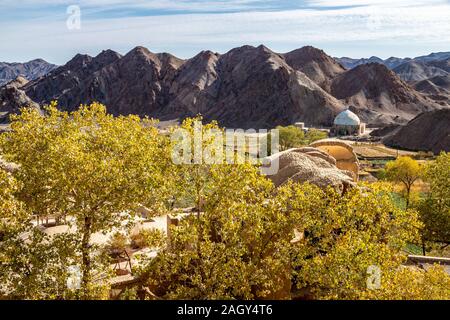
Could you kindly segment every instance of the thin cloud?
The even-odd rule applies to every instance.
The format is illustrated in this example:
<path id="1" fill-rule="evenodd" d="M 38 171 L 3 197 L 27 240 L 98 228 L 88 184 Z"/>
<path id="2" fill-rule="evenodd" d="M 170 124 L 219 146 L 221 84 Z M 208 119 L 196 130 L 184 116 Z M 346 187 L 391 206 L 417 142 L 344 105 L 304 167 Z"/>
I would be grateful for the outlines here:
<path id="1" fill-rule="evenodd" d="M 352 48 L 365 47 L 359 51 L 369 55 L 386 52 L 382 55 L 412 55 L 418 51 L 426 53 L 433 48 L 441 48 L 446 51 L 450 42 L 450 5 L 435 2 L 433 6 L 396 6 L 386 10 L 379 6 L 369 5 L 353 7 L 345 7 L 346 1 L 341 0 L 343 8 L 331 8 L 324 10 L 316 10 L 312 8 L 270 11 L 255 11 L 228 13 L 208 13 L 91 19 L 84 19 L 84 12 L 82 7 L 82 30 L 67 30 L 64 15 L 62 19 L 44 20 L 40 23 L 28 20 L 12 22 L 0 21 L 0 42 L 9 44 L 0 51 L 0 60 L 17 61 L 39 57 L 47 58 L 54 62 L 63 63 L 79 52 L 95 54 L 103 49 L 110 48 L 125 53 L 134 46 L 143 45 L 154 51 L 168 51 L 187 59 L 201 50 L 206 49 L 223 52 L 233 47 L 245 44 L 265 44 L 277 51 L 285 51 L 296 48 L 302 45 L 311 44 L 330 50 L 330 54 L 342 52 L 344 43 L 347 47 L 346 55 L 354 55 L 349 52 Z M 97 0 L 97 2 L 120 3 L 120 1 L 106 1 Z M 234 3 L 247 4 L 251 1 L 234 1 Z M 405 47 L 398 54 L 396 50 L 401 46 Z M 315 4 L 329 1 L 309 1 Z"/>
<path id="2" fill-rule="evenodd" d="M 366 6 L 389 7 L 402 7 L 406 6 L 410 7 L 421 6 L 428 6 L 448 4 L 450 2 L 447 0 L 306 0 L 306 4 L 316 7 L 337 7 L 360 6 Z"/>

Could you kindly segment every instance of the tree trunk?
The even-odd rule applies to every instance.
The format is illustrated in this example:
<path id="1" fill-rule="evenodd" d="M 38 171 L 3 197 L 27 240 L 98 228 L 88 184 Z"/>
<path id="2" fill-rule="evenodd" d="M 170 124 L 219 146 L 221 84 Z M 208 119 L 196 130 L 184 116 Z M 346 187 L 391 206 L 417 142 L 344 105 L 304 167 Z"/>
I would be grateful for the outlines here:
<path id="1" fill-rule="evenodd" d="M 411 187 L 409 186 L 406 191 L 407 191 L 406 200 L 406 209 L 409 209 L 410 201 L 410 195 Z"/>
<path id="2" fill-rule="evenodd" d="M 90 217 L 85 217 L 82 241 L 82 281 L 81 285 L 82 293 L 82 299 L 88 299 L 89 297 L 88 287 L 91 281 L 91 271 L 90 244 L 91 230 L 92 222 Z"/>

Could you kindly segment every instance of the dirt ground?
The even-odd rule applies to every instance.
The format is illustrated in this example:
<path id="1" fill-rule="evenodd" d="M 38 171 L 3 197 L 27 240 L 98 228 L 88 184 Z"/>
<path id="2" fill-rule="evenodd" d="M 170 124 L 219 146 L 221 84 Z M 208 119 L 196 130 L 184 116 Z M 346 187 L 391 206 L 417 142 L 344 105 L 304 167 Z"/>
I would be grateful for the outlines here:
<path id="1" fill-rule="evenodd" d="M 366 143 L 354 142 L 346 141 L 351 143 L 353 147 L 355 152 L 359 157 L 366 158 L 386 158 L 402 156 L 410 156 L 412 157 L 417 155 L 417 153 L 408 151 L 398 150 L 384 146 L 383 144 L 375 143 Z"/>

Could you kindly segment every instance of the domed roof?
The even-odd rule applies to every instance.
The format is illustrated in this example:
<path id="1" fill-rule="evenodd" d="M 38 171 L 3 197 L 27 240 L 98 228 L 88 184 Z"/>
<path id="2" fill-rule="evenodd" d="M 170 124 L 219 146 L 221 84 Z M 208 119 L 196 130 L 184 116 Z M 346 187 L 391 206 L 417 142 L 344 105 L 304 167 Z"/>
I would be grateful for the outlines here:
<path id="1" fill-rule="evenodd" d="M 354 113 L 347 109 L 336 116 L 334 123 L 335 125 L 346 126 L 359 126 L 361 122 L 358 116 Z"/>

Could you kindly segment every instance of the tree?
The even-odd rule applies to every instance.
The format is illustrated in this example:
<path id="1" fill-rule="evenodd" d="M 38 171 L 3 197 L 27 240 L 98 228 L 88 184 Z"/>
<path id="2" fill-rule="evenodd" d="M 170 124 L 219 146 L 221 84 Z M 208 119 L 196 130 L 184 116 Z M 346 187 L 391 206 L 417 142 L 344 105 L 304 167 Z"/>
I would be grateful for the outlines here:
<path id="1" fill-rule="evenodd" d="M 425 199 L 420 203 L 419 208 L 422 218 L 425 224 L 424 232 L 423 236 L 425 240 L 443 243 L 447 245 L 450 244 L 450 153 L 442 153 L 435 161 L 426 166 L 425 171 L 425 178 L 430 186 L 430 191 Z"/>
<path id="2" fill-rule="evenodd" d="M 92 278 L 93 272 L 97 267 L 103 266 L 103 262 L 97 261 L 93 253 L 96 247 L 91 244 L 91 234 L 98 232 L 108 232 L 128 221 L 139 206 L 144 205 L 158 210 L 163 207 L 170 175 L 170 153 L 165 149 L 168 145 L 167 141 L 161 137 L 151 121 L 147 120 L 141 121 L 138 116 L 116 117 L 107 114 L 104 106 L 97 103 L 87 106 L 81 106 L 79 110 L 69 113 L 57 110 L 56 102 L 45 108 L 46 116 L 41 116 L 37 110 L 23 109 L 20 114 L 12 117 L 11 132 L 2 135 L 0 148 L 6 159 L 20 165 L 20 169 L 15 174 L 16 179 L 23 185 L 17 196 L 34 215 L 56 214 L 73 218 L 73 223 L 76 227 L 77 249 L 81 256 L 82 286 L 82 297 L 89 298 L 91 290 L 94 286 Z"/>
<path id="3" fill-rule="evenodd" d="M 445 285 L 448 281 L 448 275 L 437 267 L 428 273 L 413 269 L 405 273 L 401 265 L 406 257 L 402 250 L 408 242 L 416 240 L 421 225 L 416 212 L 399 210 L 392 201 L 390 186 L 378 184 L 361 190 L 355 189 L 343 197 L 333 190 L 322 190 L 315 186 L 307 184 L 287 184 L 276 191 L 269 181 L 262 177 L 247 164 L 237 167 L 217 166 L 211 167 L 210 184 L 211 188 L 206 194 L 201 216 L 189 215 L 171 230 L 170 245 L 162 250 L 142 271 L 149 280 L 148 284 L 159 297 L 171 299 L 233 299 L 290 298 L 291 282 L 302 292 L 308 292 L 309 297 L 315 299 L 385 299 L 390 295 L 396 299 L 406 299 L 449 298 Z M 370 267 L 380 271 L 380 287 L 374 288 L 367 287 Z"/>
<path id="4" fill-rule="evenodd" d="M 194 212 L 181 220 L 180 224 L 170 230 L 169 246 L 163 249 L 142 271 L 157 295 L 164 298 L 179 299 L 253 299 L 273 296 L 280 293 L 285 285 L 290 283 L 289 250 L 293 232 L 284 209 L 287 197 L 282 204 L 274 195 L 274 186 L 269 180 L 259 174 L 258 168 L 248 163 L 232 165 L 222 162 L 211 164 L 194 162 L 178 166 L 179 179 L 178 188 L 190 195 L 195 208 Z M 185 120 L 182 126 L 192 138 L 195 123 L 199 118 Z M 203 126 L 203 137 L 211 129 L 219 130 L 215 122 Z M 202 141 L 205 149 L 214 142 L 206 138 Z"/>
<path id="5" fill-rule="evenodd" d="M 388 273 L 385 272 L 382 279 L 380 288 L 376 290 L 369 290 L 363 293 L 361 299 L 394 300 L 450 300 L 450 276 L 442 266 L 435 265 L 425 270 L 405 267 L 401 267 Z"/>
<path id="6" fill-rule="evenodd" d="M 308 145 L 316 141 L 328 138 L 328 134 L 325 132 L 312 128 L 310 129 L 309 129 L 305 135 L 305 144 Z"/>
<path id="7" fill-rule="evenodd" d="M 328 137 L 328 133 L 315 129 L 309 129 L 305 134 L 303 130 L 293 125 L 283 127 L 282 125 L 275 128 L 279 130 L 279 136 L 280 150 L 282 151 L 287 150 L 292 148 L 296 148 L 308 145 L 318 140 L 324 139 Z"/>
<path id="8" fill-rule="evenodd" d="M 310 185 L 295 185 L 290 203 L 294 221 L 293 225 L 305 235 L 294 247 L 293 264 L 296 286 L 300 289 L 309 293 L 310 297 L 316 299 L 360 299 L 368 290 L 367 283 L 369 267 L 380 270 L 382 274 L 397 269 L 406 258 L 402 250 L 406 244 L 417 239 L 419 235 L 418 231 L 421 226 L 417 212 L 400 210 L 393 203 L 389 186 L 382 184 L 374 184 L 361 188 L 354 188 L 341 197 L 334 189 L 322 190 Z"/>
<path id="9" fill-rule="evenodd" d="M 146 269 L 150 284 L 157 289 L 155 293 L 161 297 L 173 299 L 251 299 L 271 297 L 285 298 L 289 297 L 290 281 L 289 255 L 290 241 L 293 237 L 293 232 L 284 209 L 286 204 L 271 195 L 274 190 L 271 182 L 259 174 L 257 169 L 248 164 L 240 165 L 212 165 L 208 171 L 208 188 L 204 190 L 201 214 L 193 214 L 183 219 L 179 225 L 171 230 L 170 245 L 162 250 Z M 288 284 L 287 292 L 282 290 Z"/>
<path id="10" fill-rule="evenodd" d="M 0 169 L 0 284 L 0 295 L 12 299 L 43 299 L 62 298 L 65 293 L 65 281 L 67 270 L 67 266 L 71 264 L 70 258 L 73 247 L 68 240 L 70 236 L 66 237 L 64 235 L 51 239 L 38 229 L 34 228 L 31 215 L 23 203 L 16 198 L 16 193 L 21 189 L 21 184 L 9 174 Z"/>
<path id="11" fill-rule="evenodd" d="M 314 185 L 289 183 L 277 189 L 251 165 L 199 164 L 192 163 L 177 168 L 180 175 L 178 186 L 190 193 L 196 210 L 171 229 L 168 246 L 162 249 L 156 258 L 148 263 L 141 271 L 154 293 L 163 298 L 178 299 L 244 299 L 289 297 L 291 280 L 299 290 L 307 290 L 315 299 L 358 299 L 367 294 L 367 269 L 373 265 L 386 273 L 399 268 L 405 257 L 403 247 L 417 239 L 421 225 L 416 211 L 402 211 L 394 203 L 391 197 L 392 191 L 389 185 L 376 184 L 353 189 L 343 196 L 333 189 L 323 190 Z M 187 119 L 182 126 L 193 136 L 193 119 Z M 206 128 L 215 128 L 215 123 Z"/>
<path id="12" fill-rule="evenodd" d="M 302 129 L 299 128 L 293 125 L 292 125 L 285 127 L 279 126 L 275 128 L 279 130 L 279 137 L 280 149 L 281 151 L 286 150 L 304 145 L 304 141 L 305 135 Z"/>
<path id="13" fill-rule="evenodd" d="M 76 243 L 77 239 L 72 235 L 68 234 L 63 234 L 52 237 L 48 236 L 38 229 L 28 226 L 23 232 L 11 234 L 0 243 L 0 280 L 2 284 L 0 291 L 0 297 L 3 296 L 9 299 L 30 299 L 35 300 L 46 299 L 70 299 L 78 297 L 76 293 L 67 288 L 67 280 L 69 276 L 69 267 L 76 264 L 80 261 L 79 257 L 76 253 Z"/>
<path id="14" fill-rule="evenodd" d="M 19 201 L 15 196 L 15 193 L 19 190 L 20 186 L 16 179 L 13 178 L 12 175 L 0 168 L 0 242 L 7 238 L 8 238 L 10 234 L 14 234 L 18 232 L 23 228 L 23 224 L 28 220 L 29 214 L 25 208 L 24 204 Z"/>
<path id="15" fill-rule="evenodd" d="M 274 297 L 289 297 L 291 280 L 298 290 L 308 291 L 314 299 L 360 299 L 369 294 L 367 284 L 369 267 L 379 268 L 383 274 L 390 274 L 399 268 L 406 257 L 403 251 L 406 244 L 417 240 L 421 226 L 417 212 L 400 210 L 393 201 L 391 186 L 384 184 L 375 184 L 351 190 L 343 196 L 332 189 L 323 190 L 314 185 L 289 183 L 277 189 L 253 167 L 247 164 L 238 166 L 193 164 L 185 167 L 192 174 L 179 179 L 181 188 L 191 190 L 196 206 L 196 212 L 181 220 L 180 224 L 171 229 L 170 245 L 163 249 L 142 271 L 148 278 L 152 289 L 160 297 L 174 299 L 248 299 Z M 184 125 L 191 129 L 192 123 L 188 121 Z"/>
<path id="16" fill-rule="evenodd" d="M 92 275 L 108 272 L 90 239 L 94 232 L 108 232 L 125 224 L 138 206 L 145 205 L 160 214 L 173 201 L 186 196 L 195 207 L 192 213 L 180 218 L 180 224 L 171 228 L 167 245 L 155 234 L 144 238 L 161 248 L 156 258 L 141 263 L 140 275 L 157 295 L 163 298 L 206 299 L 238 299 L 289 298 L 291 284 L 315 299 L 430 299 L 449 299 L 448 276 L 436 266 L 427 272 L 402 267 L 405 244 L 417 241 L 422 225 L 416 211 L 399 209 L 392 200 L 392 187 L 381 183 L 360 186 L 349 190 L 343 195 L 330 188 L 324 190 L 309 184 L 287 183 L 278 189 L 250 163 L 226 164 L 223 159 L 215 163 L 196 162 L 192 158 L 186 163 L 174 166 L 171 158 L 173 145 L 158 133 L 152 123 L 133 116 L 115 118 L 106 114 L 104 106 L 93 104 L 71 113 L 58 111 L 55 104 L 47 108 L 45 117 L 32 110 L 23 110 L 21 115 L 13 118 L 12 131 L 0 136 L 0 149 L 5 158 L 20 165 L 13 175 L 0 171 L 0 294 L 9 298 L 39 299 L 103 297 Z M 427 171 L 434 206 L 448 214 L 447 199 L 448 155 L 442 155 Z M 58 213 L 76 226 L 75 233 L 51 237 L 44 235 L 32 222 L 33 216 Z M 66 289 L 68 270 L 70 265 L 82 265 L 82 290 L 78 293 Z M 211 147 L 215 143 L 206 130 L 217 129 L 223 135 L 216 123 L 203 126 L 203 148 Z M 367 287 L 369 270 L 379 271 L 381 278 L 377 291 Z M 181 127 L 194 136 L 195 119 L 187 119 Z M 190 150 L 195 149 L 195 142 L 189 139 Z M 133 291 L 125 296 L 134 297 Z"/>
<path id="17" fill-rule="evenodd" d="M 414 184 L 421 176 L 422 171 L 421 167 L 417 161 L 407 156 L 404 156 L 386 164 L 386 176 L 388 180 L 401 183 L 405 187 L 406 197 L 406 208 L 409 208 L 410 203 L 411 191 Z"/>

